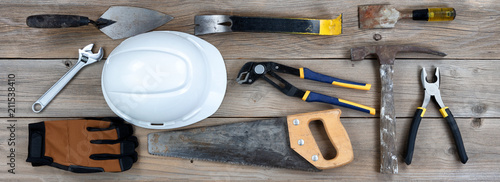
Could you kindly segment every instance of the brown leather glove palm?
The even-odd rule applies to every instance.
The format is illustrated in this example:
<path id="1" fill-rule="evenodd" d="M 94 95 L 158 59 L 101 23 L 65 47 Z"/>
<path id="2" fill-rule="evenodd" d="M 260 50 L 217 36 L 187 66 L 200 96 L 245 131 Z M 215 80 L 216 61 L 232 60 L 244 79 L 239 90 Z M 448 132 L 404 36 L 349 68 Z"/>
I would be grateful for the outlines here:
<path id="1" fill-rule="evenodd" d="M 131 168 L 133 163 L 137 161 L 137 154 L 134 149 L 138 146 L 137 138 L 133 135 L 133 129 L 131 125 L 120 122 L 115 122 L 95 120 L 63 120 L 59 121 L 48 121 L 29 124 L 29 149 L 27 162 L 31 162 L 33 166 L 49 165 L 58 168 L 79 173 L 102 172 L 118 172 L 127 170 Z"/>

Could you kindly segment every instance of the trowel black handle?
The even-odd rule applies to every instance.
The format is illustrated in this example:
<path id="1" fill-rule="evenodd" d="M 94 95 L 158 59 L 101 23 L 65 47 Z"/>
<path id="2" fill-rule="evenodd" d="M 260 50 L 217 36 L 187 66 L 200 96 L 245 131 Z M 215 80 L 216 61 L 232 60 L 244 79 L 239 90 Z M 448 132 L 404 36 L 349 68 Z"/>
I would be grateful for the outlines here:
<path id="1" fill-rule="evenodd" d="M 53 15 L 48 14 L 44 15 L 35 15 L 29 16 L 26 20 L 26 22 L 29 27 L 42 28 L 56 28 L 77 27 L 87 25 L 92 22 L 88 17 L 73 15 Z"/>

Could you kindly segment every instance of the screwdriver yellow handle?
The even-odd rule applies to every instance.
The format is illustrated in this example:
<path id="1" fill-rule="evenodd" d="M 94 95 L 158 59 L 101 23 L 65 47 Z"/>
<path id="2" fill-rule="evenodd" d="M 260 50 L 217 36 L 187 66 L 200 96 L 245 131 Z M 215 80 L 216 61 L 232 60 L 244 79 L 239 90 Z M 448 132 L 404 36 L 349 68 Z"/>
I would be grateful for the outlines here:
<path id="1" fill-rule="evenodd" d="M 428 14 L 429 18 L 428 21 L 451 21 L 455 19 L 456 13 L 454 8 L 428 8 Z"/>
<path id="2" fill-rule="evenodd" d="M 454 20 L 456 16 L 456 12 L 454 8 L 427 8 L 429 9 L 414 10 L 412 19 L 415 20 L 434 21 L 450 21 Z"/>

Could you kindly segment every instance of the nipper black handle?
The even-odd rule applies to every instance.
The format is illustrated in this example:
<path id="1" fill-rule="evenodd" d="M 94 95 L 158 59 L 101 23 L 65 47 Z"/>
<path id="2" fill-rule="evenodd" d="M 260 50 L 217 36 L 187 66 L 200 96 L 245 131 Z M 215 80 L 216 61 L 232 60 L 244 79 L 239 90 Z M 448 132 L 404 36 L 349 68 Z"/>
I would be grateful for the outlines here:
<path id="1" fill-rule="evenodd" d="M 459 157 L 462 163 L 465 164 L 468 160 L 468 158 L 459 129 L 454 117 L 448 107 L 445 107 L 440 109 L 441 113 L 446 120 L 452 132 L 455 142 Z"/>
<path id="2" fill-rule="evenodd" d="M 414 150 L 415 142 L 417 133 L 421 120 L 425 113 L 426 108 L 419 107 L 415 113 L 412 121 L 408 138 L 407 148 L 407 152 L 405 158 L 405 163 L 408 165 L 412 164 L 411 163 Z"/>

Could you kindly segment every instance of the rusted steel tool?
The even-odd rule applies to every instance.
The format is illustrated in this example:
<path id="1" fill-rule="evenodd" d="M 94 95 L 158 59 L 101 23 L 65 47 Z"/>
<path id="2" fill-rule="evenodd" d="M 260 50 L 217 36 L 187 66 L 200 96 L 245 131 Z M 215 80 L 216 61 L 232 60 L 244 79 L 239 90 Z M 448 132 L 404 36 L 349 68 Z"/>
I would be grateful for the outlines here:
<path id="1" fill-rule="evenodd" d="M 158 132 L 148 134 L 148 150 L 150 154 L 155 155 L 222 162 L 237 164 L 273 167 L 310 171 L 314 172 L 341 166 L 348 164 L 353 160 L 353 151 L 349 137 L 340 120 L 341 111 L 336 109 L 292 115 L 284 117 L 214 126 L 175 131 Z M 325 159 L 320 150 L 309 128 L 310 123 L 317 120 L 322 122 L 329 139 L 336 151 L 336 156 L 332 159 Z"/>
<path id="2" fill-rule="evenodd" d="M 456 13 L 454 8 L 432 8 L 422 9 L 410 11 L 398 11 L 393 7 L 389 5 L 385 4 L 386 5 L 363 5 L 358 7 L 359 23 L 359 28 L 363 29 L 384 28 L 393 28 L 399 19 L 410 19 L 424 21 L 451 21 L 455 19 Z"/>
<path id="3" fill-rule="evenodd" d="M 441 56 L 446 56 L 445 53 L 424 48 L 406 45 L 386 45 L 382 46 L 369 46 L 354 48 L 351 49 L 351 61 L 361 61 L 367 56 L 373 54 L 377 54 L 380 65 L 381 87 L 382 85 L 381 96 L 380 123 L 381 160 L 381 166 L 380 173 L 391 173 L 395 174 L 398 173 L 398 163 L 396 151 L 396 137 L 395 133 L 396 127 L 394 102 L 393 93 L 393 66 L 396 54 L 399 52 L 415 52 L 426 53 Z"/>
<path id="4" fill-rule="evenodd" d="M 421 75 L 421 82 L 424 89 L 424 98 L 422 106 L 417 108 L 417 110 L 414 115 L 411 126 L 408 139 L 407 148 L 407 152 L 405 158 L 405 163 L 410 166 L 412 160 L 417 133 L 421 120 L 425 113 L 427 106 L 433 97 L 436 102 L 440 108 L 440 112 L 447 122 L 452 132 L 460 161 L 464 164 L 467 162 L 468 158 L 459 129 L 454 117 L 449 108 L 445 106 L 442 100 L 439 87 L 440 87 L 440 75 L 439 68 L 436 68 L 435 75 L 437 80 L 433 83 L 429 83 L 427 80 L 427 73 L 425 69 L 426 68 L 422 68 Z"/>
<path id="5" fill-rule="evenodd" d="M 260 17 L 248 17 L 224 15 L 199 15 L 195 16 L 195 35 L 200 35 L 216 33 L 231 32 L 257 32 L 280 33 L 302 34 L 319 35 L 338 35 L 342 33 L 342 14 L 334 19 L 320 19 L 298 18 L 282 18 Z"/>

